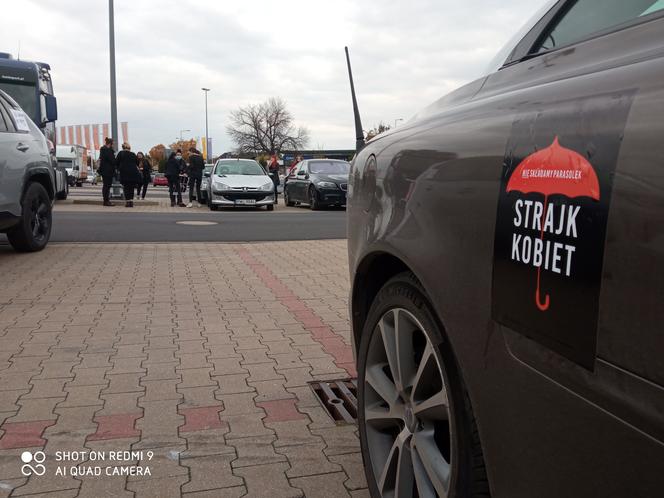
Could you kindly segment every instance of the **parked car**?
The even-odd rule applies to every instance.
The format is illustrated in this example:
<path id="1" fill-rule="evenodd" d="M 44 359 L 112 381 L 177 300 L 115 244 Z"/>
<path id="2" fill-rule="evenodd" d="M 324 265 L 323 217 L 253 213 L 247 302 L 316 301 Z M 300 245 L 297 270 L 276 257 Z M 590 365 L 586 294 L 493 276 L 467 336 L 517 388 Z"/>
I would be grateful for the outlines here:
<path id="1" fill-rule="evenodd" d="M 208 198 L 207 193 L 210 176 L 212 170 L 214 166 L 213 164 L 206 164 L 203 173 L 203 177 L 201 181 L 201 199 L 198 201 L 202 204 L 207 204 L 207 200 Z"/>
<path id="2" fill-rule="evenodd" d="M 98 181 L 96 172 L 92 168 L 88 167 L 87 172 L 86 183 L 88 183 L 92 185 L 96 185 Z"/>
<path id="3" fill-rule="evenodd" d="M 5 233 L 10 243 L 15 250 L 27 252 L 38 251 L 46 246 L 50 238 L 52 222 L 52 207 L 55 196 L 55 174 L 49 148 L 45 137 L 39 129 L 8 94 L 0 89 L 0 232 Z"/>
<path id="4" fill-rule="evenodd" d="M 358 371 L 358 426 L 368 485 L 372 496 L 433 496 L 526 498 L 660 496 L 664 487 L 664 305 L 664 140 L 664 3 L 655 1 L 610 2 L 580 0 L 552 2 L 503 49 L 486 75 L 442 98 L 401 126 L 370 140 L 354 159 L 350 179 L 348 217 L 352 336 Z"/>
<path id="5" fill-rule="evenodd" d="M 265 206 L 268 211 L 273 211 L 275 199 L 274 184 L 272 180 L 258 162 L 248 159 L 218 159 L 209 179 L 207 195 L 209 208 L 216 211 L 218 207 L 246 207 L 251 206 L 258 207 Z"/>
<path id="6" fill-rule="evenodd" d="M 166 177 L 165 177 L 163 173 L 155 173 L 153 178 L 152 181 L 154 187 L 159 186 L 168 186 L 168 181 Z"/>
<path id="7" fill-rule="evenodd" d="M 308 204 L 313 211 L 327 206 L 341 206 L 346 204 L 346 195 L 350 165 L 347 161 L 331 159 L 312 159 L 302 161 L 291 171 L 284 188 L 284 201 L 287 206 L 292 206 L 296 204 Z"/>

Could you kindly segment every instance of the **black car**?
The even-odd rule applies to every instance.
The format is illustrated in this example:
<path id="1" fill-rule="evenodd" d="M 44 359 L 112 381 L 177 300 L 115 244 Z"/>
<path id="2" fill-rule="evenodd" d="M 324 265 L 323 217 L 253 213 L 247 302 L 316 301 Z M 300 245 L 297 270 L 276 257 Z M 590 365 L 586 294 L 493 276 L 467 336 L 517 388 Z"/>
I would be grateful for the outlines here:
<path id="1" fill-rule="evenodd" d="M 350 164 L 346 161 L 331 159 L 302 160 L 286 179 L 284 190 L 284 201 L 287 206 L 292 206 L 296 204 L 308 204 L 313 211 L 326 206 L 342 206 L 346 204 L 346 196 Z"/>
<path id="2" fill-rule="evenodd" d="M 664 1 L 562 0 L 550 3 L 502 52 L 488 73 L 433 104 L 409 122 L 370 141 L 354 159 L 350 179 L 348 239 L 352 289 L 351 316 L 358 371 L 359 434 L 371 496 L 550 498 L 571 497 L 652 497 L 664 495 L 664 86 Z"/>

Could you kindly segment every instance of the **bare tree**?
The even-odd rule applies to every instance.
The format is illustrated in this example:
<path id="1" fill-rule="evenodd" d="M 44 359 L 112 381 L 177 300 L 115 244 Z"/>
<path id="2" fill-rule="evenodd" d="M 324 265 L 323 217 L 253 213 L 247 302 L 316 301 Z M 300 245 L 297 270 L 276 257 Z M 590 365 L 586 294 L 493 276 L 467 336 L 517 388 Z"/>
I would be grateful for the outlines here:
<path id="1" fill-rule="evenodd" d="M 240 153 L 274 154 L 286 149 L 292 149 L 297 150 L 306 146 L 309 140 L 309 131 L 304 127 L 296 127 L 293 123 L 293 117 L 286 107 L 286 103 L 280 98 L 271 98 L 265 102 L 255 105 L 248 105 L 231 112 L 230 119 L 231 124 L 227 127 L 227 132 Z"/>
<path id="2" fill-rule="evenodd" d="M 389 130 L 391 127 L 390 125 L 386 124 L 381 121 L 379 124 L 372 129 L 367 132 L 366 131 L 366 136 L 365 140 L 369 140 L 373 138 L 379 134 Z"/>

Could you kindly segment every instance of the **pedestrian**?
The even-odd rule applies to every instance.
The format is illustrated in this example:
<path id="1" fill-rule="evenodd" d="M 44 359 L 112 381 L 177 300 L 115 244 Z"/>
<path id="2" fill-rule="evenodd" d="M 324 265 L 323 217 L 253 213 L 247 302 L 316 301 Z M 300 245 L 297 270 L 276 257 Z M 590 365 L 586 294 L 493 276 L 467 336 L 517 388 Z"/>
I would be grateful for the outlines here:
<path id="1" fill-rule="evenodd" d="M 177 157 L 179 154 L 171 152 L 165 166 L 165 177 L 167 178 L 171 203 L 171 207 L 176 206 L 176 194 L 177 196 L 177 206 L 183 207 L 180 185 L 180 162 Z"/>
<path id="2" fill-rule="evenodd" d="M 272 179 L 274 185 L 275 205 L 278 201 L 278 185 L 280 185 L 279 170 L 279 166 L 278 161 L 276 155 L 272 155 L 270 162 L 268 165 L 268 172 Z"/>
<path id="3" fill-rule="evenodd" d="M 203 172 L 205 168 L 205 163 L 201 154 L 196 148 L 192 147 L 189 150 L 189 166 L 186 172 L 188 177 L 189 187 L 189 203 L 186 207 L 190 208 L 194 206 L 193 202 L 194 188 L 196 189 L 196 202 L 199 208 L 200 207 L 201 197 L 201 184 Z"/>
<path id="4" fill-rule="evenodd" d="M 142 175 L 138 167 L 137 155 L 132 152 L 129 144 L 125 142 L 122 146 L 122 150 L 117 155 L 116 159 L 120 176 L 120 181 L 123 186 L 126 207 L 133 207 L 134 192 L 138 184 L 142 183 Z"/>
<path id="5" fill-rule="evenodd" d="M 107 136 L 104 141 L 104 145 L 100 148 L 99 155 L 99 166 L 97 171 L 102 178 L 103 186 L 102 185 L 103 206 L 115 206 L 110 200 L 110 191 L 116 171 L 116 162 L 115 153 L 113 147 L 113 139 Z"/>
<path id="6" fill-rule="evenodd" d="M 137 152 L 137 158 L 139 170 L 142 175 L 142 183 L 139 183 L 137 187 L 137 197 L 141 197 L 141 199 L 145 199 L 145 197 L 149 183 L 151 182 L 152 167 L 149 159 L 144 156 L 143 152 Z"/>
<path id="7" fill-rule="evenodd" d="M 186 192 L 188 183 L 188 178 L 186 175 L 186 171 L 188 166 L 183 156 L 181 149 L 176 149 L 176 158 L 179 164 L 179 168 L 180 174 L 179 172 L 180 182 L 180 190 L 182 193 Z"/>

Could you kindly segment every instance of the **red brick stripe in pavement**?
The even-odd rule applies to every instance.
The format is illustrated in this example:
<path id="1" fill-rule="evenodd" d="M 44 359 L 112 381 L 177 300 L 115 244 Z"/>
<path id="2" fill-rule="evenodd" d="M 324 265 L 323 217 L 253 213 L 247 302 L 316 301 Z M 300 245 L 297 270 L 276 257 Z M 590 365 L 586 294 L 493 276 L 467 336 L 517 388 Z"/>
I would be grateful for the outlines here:
<path id="1" fill-rule="evenodd" d="M 267 413 L 267 417 L 263 419 L 264 423 L 278 422 L 298 420 L 307 418 L 306 416 L 298 411 L 297 410 L 295 404 L 297 400 L 293 398 L 289 399 L 260 402 L 256 403 L 256 406 L 264 409 Z"/>
<path id="2" fill-rule="evenodd" d="M 179 413 L 185 417 L 185 424 L 180 427 L 180 432 L 189 432 L 210 429 L 218 429 L 224 427 L 224 423 L 220 420 L 219 413 L 223 408 L 223 406 L 216 405 L 218 406 L 197 407 L 191 408 L 183 408 L 179 410 Z"/>
<path id="3" fill-rule="evenodd" d="M 57 420 L 42 420 L 40 421 L 18 422 L 7 422 L 2 425 L 2 429 L 5 431 L 0 441 L 0 449 L 7 449 L 33 447 L 44 446 L 47 441 L 41 437 L 46 428 L 55 424 Z"/>
<path id="4" fill-rule="evenodd" d="M 245 262 L 288 310 L 302 323 L 303 327 L 311 332 L 312 338 L 322 346 L 323 350 L 334 357 L 336 366 L 344 369 L 350 377 L 356 377 L 357 374 L 350 346 L 345 344 L 339 335 L 335 334 L 314 311 L 309 308 L 306 303 L 295 295 L 278 277 L 274 275 L 268 267 L 260 262 L 245 248 L 240 247 L 235 249 L 240 258 Z"/>
<path id="5" fill-rule="evenodd" d="M 100 416 L 95 416 L 94 421 L 98 423 L 98 427 L 96 432 L 88 437 L 87 440 L 90 441 L 114 439 L 140 437 L 142 432 L 134 427 L 137 419 L 143 416 L 141 413 L 133 413 L 131 414 L 119 414 Z"/>

